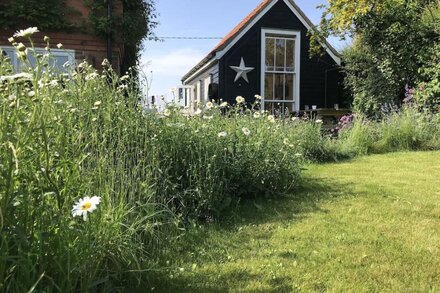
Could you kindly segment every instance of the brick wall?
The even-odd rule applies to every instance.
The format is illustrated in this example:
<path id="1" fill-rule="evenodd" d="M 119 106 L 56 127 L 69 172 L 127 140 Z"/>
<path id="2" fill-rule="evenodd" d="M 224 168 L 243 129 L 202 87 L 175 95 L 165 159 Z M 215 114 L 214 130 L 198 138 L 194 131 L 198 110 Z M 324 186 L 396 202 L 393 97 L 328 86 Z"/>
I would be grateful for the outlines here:
<path id="1" fill-rule="evenodd" d="M 51 47 L 56 48 L 57 43 L 62 43 L 65 49 L 75 50 L 75 59 L 79 63 L 85 60 L 98 69 L 101 69 L 101 64 L 104 59 L 107 58 L 107 39 L 98 37 L 94 35 L 81 32 L 63 32 L 54 30 L 37 33 L 33 37 L 36 47 L 44 48 L 46 44 L 43 40 L 45 35 L 49 36 L 51 40 Z M 66 16 L 69 22 L 73 22 L 79 24 L 83 23 L 88 19 L 89 11 L 83 0 L 67 0 L 66 2 L 67 6 L 74 8 L 74 13 Z M 120 40 L 116 40 L 113 44 L 113 58 L 112 63 L 115 70 L 119 73 L 119 67 L 123 52 L 123 44 Z M 11 46 L 7 39 L 10 37 L 16 32 L 12 30 L 0 30 L 0 46 Z M 121 14 L 123 10 L 122 2 L 119 0 L 113 0 L 114 4 L 114 14 Z M 18 40 L 28 45 L 25 40 Z M 24 28 L 16 28 L 20 29 Z"/>

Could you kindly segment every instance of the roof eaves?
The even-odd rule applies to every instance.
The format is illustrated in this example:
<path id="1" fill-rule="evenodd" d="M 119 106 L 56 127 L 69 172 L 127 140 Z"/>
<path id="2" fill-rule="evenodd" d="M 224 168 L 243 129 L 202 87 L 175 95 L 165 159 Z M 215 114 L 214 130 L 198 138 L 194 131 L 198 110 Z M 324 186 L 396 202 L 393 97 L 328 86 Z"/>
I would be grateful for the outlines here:
<path id="1" fill-rule="evenodd" d="M 190 77 L 213 59 L 216 58 L 217 53 L 221 51 L 228 46 L 229 43 L 246 28 L 246 27 L 262 10 L 274 0 L 265 0 L 257 7 L 247 16 L 230 32 L 224 37 L 204 59 L 191 69 L 188 73 L 183 76 L 181 81 L 184 82 Z M 310 19 L 309 19 L 295 2 L 294 0 L 287 0 L 301 16 L 310 28 L 316 27 L 315 26 Z M 341 55 L 326 39 L 323 45 L 329 49 L 337 58 L 341 58 Z"/>
<path id="2" fill-rule="evenodd" d="M 195 73 L 205 65 L 211 61 L 216 56 L 215 52 L 211 52 L 202 60 L 196 65 L 187 73 L 182 77 L 181 81 L 184 82 Z"/>
<path id="3" fill-rule="evenodd" d="M 186 74 L 182 78 L 182 82 L 186 81 L 187 79 L 201 68 L 206 64 L 216 57 L 216 54 L 227 46 L 231 40 L 233 40 L 240 32 L 244 30 L 248 23 L 250 23 L 272 0 L 264 0 L 248 15 L 236 26 L 224 37 L 204 59 L 195 66 Z"/>

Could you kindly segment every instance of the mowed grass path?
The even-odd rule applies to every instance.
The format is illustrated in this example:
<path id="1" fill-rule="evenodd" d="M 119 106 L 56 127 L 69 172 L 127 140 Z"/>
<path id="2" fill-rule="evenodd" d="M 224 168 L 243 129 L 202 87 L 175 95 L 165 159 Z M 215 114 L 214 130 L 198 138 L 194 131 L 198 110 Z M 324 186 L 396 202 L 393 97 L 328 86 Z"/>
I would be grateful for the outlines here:
<path id="1" fill-rule="evenodd" d="M 412 152 L 372 156 L 341 163 L 307 166 L 302 186 L 294 196 L 280 199 L 243 202 L 239 212 L 221 223 L 207 224 L 191 229 L 178 242 L 175 249 L 170 249 L 163 258 L 163 262 L 168 261 L 169 271 L 157 274 L 151 285 L 158 292 L 440 292 L 440 152 Z"/>

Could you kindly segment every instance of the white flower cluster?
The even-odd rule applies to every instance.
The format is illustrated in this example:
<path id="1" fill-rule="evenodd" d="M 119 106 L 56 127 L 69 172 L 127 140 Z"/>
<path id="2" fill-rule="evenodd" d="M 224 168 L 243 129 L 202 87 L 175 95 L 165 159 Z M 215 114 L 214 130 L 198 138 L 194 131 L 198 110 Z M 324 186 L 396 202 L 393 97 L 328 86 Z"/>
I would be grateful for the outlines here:
<path id="1" fill-rule="evenodd" d="M 38 29 L 37 27 L 29 27 L 29 28 L 22 30 L 17 31 L 13 36 L 14 37 L 20 37 L 27 38 L 40 31 Z"/>

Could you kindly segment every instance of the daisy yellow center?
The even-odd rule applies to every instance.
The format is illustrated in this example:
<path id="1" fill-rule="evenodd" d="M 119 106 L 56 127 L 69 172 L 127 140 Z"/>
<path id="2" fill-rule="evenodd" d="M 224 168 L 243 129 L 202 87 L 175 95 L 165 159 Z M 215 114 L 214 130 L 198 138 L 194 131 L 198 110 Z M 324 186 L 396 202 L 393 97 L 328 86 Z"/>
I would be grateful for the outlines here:
<path id="1" fill-rule="evenodd" d="M 87 210 L 93 205 L 89 202 L 85 202 L 87 203 L 84 203 L 81 207 L 82 210 Z"/>

